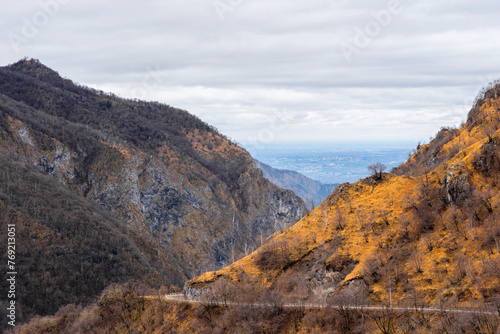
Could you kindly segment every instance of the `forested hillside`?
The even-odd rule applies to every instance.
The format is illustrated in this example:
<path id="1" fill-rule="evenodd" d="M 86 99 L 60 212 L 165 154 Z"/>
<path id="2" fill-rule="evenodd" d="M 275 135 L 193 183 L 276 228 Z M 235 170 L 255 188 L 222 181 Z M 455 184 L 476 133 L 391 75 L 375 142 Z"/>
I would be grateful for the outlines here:
<path id="1" fill-rule="evenodd" d="M 17 303 L 20 322 L 35 314 L 50 314 L 58 310 L 60 306 L 75 302 L 82 303 L 89 303 L 111 283 L 141 279 L 156 287 L 164 282 L 157 268 L 151 265 L 142 253 L 153 250 L 147 248 L 139 249 L 134 241 L 136 236 L 128 235 L 126 226 L 107 211 L 69 190 L 62 184 L 53 181 L 53 177 L 45 175 L 35 167 L 3 158 L 0 161 L 0 219 L 2 231 L 7 231 L 7 224 L 14 224 L 16 229 L 16 265 L 18 274 L 16 282 L 17 288 Z M 2 302 L 2 325 L 6 322 L 6 303 Z M 7 250 L 7 238 L 0 238 L 0 247 Z M 3 251 L 0 257 L 3 263 L 7 263 L 7 253 Z M 8 291 L 7 281 L 2 280 L 2 291 Z"/>
<path id="2" fill-rule="evenodd" d="M 290 191 L 281 189 L 270 183 L 254 165 L 251 156 L 212 127 L 187 112 L 161 103 L 122 99 L 116 96 L 75 84 L 34 59 L 25 59 L 15 64 L 0 68 L 0 161 L 7 166 L 19 166 L 4 172 L 2 217 L 10 217 L 8 212 L 20 214 L 15 220 L 25 232 L 39 229 L 44 236 L 24 239 L 25 280 L 19 280 L 19 289 L 29 291 L 21 302 L 27 310 L 47 315 L 68 302 L 87 302 L 97 295 L 106 285 L 134 278 L 149 282 L 158 287 L 163 284 L 181 287 L 185 281 L 208 270 L 217 269 L 251 252 L 276 230 L 293 224 L 304 215 L 306 208 L 302 200 Z M 43 188 L 32 188 L 32 178 L 41 178 L 29 166 L 35 167 L 46 175 Z M 115 226 L 123 236 L 107 234 L 100 230 L 109 225 Z M 49 304 L 45 304 L 47 293 L 58 292 Z M 37 264 L 41 253 L 51 257 Z M 3 225 L 11 220 L 4 218 Z"/>

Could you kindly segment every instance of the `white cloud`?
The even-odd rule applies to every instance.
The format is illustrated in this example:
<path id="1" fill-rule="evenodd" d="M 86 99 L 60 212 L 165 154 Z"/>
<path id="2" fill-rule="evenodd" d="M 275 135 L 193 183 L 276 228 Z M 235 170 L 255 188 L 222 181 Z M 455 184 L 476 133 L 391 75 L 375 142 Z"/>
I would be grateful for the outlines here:
<path id="1" fill-rule="evenodd" d="M 274 134 L 274 140 L 335 140 L 341 138 L 377 138 L 426 140 L 442 126 L 454 125 L 464 120 L 475 95 L 482 85 L 500 77 L 497 64 L 500 53 L 500 44 L 496 40 L 500 26 L 498 19 L 500 4 L 491 0 L 467 1 L 463 0 L 421 1 L 400 0 L 402 11 L 391 16 L 389 24 L 381 24 L 368 46 L 360 48 L 348 63 L 340 47 L 342 42 L 352 43 L 358 31 L 376 23 L 373 12 L 388 11 L 390 1 L 344 1 L 316 0 L 312 1 L 242 0 L 225 13 L 222 22 L 213 6 L 213 0 L 197 0 L 97 1 L 26 0 L 10 3 L 8 9 L 0 13 L 1 48 L 0 63 L 12 63 L 25 56 L 34 57 L 75 81 L 128 97 L 158 100 L 191 111 L 240 142 L 255 137 L 275 120 L 274 113 L 285 110 L 291 116 Z M 15 50 L 8 39 L 10 33 L 23 37 L 24 26 L 48 3 L 61 2 L 56 14 Z"/>

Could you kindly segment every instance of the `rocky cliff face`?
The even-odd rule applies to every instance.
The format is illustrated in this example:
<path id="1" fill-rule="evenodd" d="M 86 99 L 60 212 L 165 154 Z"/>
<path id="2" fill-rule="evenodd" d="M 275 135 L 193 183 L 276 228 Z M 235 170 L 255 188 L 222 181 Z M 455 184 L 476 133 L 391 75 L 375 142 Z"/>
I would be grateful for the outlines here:
<path id="1" fill-rule="evenodd" d="M 126 100 L 76 85 L 34 60 L 27 60 L 0 69 L 0 152 L 24 162 L 36 166 L 77 193 L 95 202 L 127 223 L 130 232 L 145 243 L 154 245 L 155 251 L 145 254 L 161 271 L 167 282 L 180 285 L 188 278 L 207 270 L 221 267 L 251 251 L 278 228 L 296 223 L 306 212 L 305 204 L 293 192 L 279 189 L 264 178 L 261 171 L 253 167 L 253 160 L 245 150 L 232 143 L 214 129 L 186 112 L 161 104 Z"/>
<path id="2" fill-rule="evenodd" d="M 149 262 L 146 255 L 154 252 L 151 246 L 142 244 L 138 237 L 129 235 L 126 224 L 101 207 L 70 190 L 62 183 L 56 181 L 54 177 L 41 171 L 35 166 L 20 162 L 0 153 L 0 226 L 3 231 L 7 231 L 8 224 L 15 227 L 15 259 L 10 258 L 19 274 L 16 278 L 16 295 L 17 323 L 22 323 L 36 314 L 43 315 L 55 313 L 61 306 L 71 303 L 85 304 L 90 303 L 110 284 L 138 280 L 157 286 L 165 284 L 159 269 Z M 8 301 L 6 294 L 0 298 L 0 332 L 11 326 L 6 326 Z M 3 233 L 0 239 L 0 247 L 7 249 L 7 234 Z M 2 291 L 9 291 L 8 281 L 0 282 Z M 1 252 L 0 261 L 7 263 L 7 252 Z"/>

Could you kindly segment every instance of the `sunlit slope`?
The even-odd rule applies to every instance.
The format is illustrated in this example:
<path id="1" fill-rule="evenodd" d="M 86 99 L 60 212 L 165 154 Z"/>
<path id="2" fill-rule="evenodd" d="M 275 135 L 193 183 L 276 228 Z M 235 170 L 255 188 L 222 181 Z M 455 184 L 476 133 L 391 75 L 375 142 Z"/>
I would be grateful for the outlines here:
<path id="1" fill-rule="evenodd" d="M 221 276 L 229 277 L 233 282 L 256 282 L 283 288 L 291 297 L 298 291 L 307 291 L 307 298 L 324 300 L 329 296 L 364 290 L 370 302 L 377 303 L 424 303 L 449 303 L 455 305 L 468 304 L 475 301 L 488 302 L 500 294 L 500 201 L 499 184 L 500 168 L 499 97 L 500 87 L 496 86 L 484 93 L 470 112 L 467 123 L 459 129 L 443 128 L 429 144 L 421 145 L 406 163 L 389 174 L 384 174 L 381 180 L 371 177 L 352 184 L 342 184 L 318 207 L 294 226 L 273 236 L 254 253 L 219 271 L 207 273 L 189 282 L 185 289 L 190 293 L 196 293 Z"/>

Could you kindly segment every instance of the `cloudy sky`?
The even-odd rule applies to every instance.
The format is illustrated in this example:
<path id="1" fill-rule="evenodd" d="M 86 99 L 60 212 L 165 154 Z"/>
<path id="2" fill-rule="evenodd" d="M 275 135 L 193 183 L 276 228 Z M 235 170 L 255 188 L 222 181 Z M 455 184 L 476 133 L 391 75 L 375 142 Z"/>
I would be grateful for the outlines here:
<path id="1" fill-rule="evenodd" d="M 270 144 L 293 140 L 330 142 L 349 140 L 427 141 L 442 126 L 457 125 L 464 121 L 479 88 L 500 77 L 500 2 L 492 0 L 419 0 L 312 0 L 308 1 L 290 0 L 105 0 L 25 0 L 8 2 L 0 14 L 0 65 L 7 65 L 24 57 L 37 58 L 43 63 L 76 82 L 126 97 L 160 101 L 190 111 L 240 143 L 257 142 Z"/>

